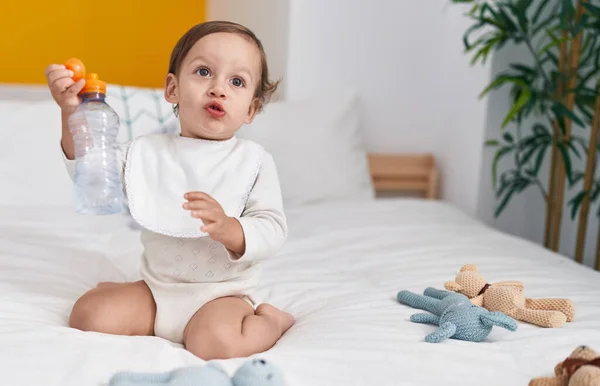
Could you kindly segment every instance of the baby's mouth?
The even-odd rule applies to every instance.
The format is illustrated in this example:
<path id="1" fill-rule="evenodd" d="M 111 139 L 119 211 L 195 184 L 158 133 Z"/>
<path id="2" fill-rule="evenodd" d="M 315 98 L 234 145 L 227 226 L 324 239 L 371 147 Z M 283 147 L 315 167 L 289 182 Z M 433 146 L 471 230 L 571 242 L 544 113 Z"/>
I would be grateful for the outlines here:
<path id="1" fill-rule="evenodd" d="M 211 115 L 211 116 L 219 118 L 225 115 L 225 111 L 223 107 L 220 103 L 216 102 L 211 102 L 205 106 L 205 108 Z"/>

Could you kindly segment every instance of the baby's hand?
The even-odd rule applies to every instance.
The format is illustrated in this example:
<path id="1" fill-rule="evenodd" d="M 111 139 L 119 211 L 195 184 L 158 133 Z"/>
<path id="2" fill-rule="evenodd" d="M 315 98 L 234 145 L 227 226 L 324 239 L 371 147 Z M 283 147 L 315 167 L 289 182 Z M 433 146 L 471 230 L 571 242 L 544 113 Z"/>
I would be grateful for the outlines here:
<path id="1" fill-rule="evenodd" d="M 85 79 L 80 79 L 77 83 L 72 79 L 73 75 L 72 71 L 67 69 L 63 64 L 51 64 L 46 68 L 45 73 L 52 96 L 63 111 L 71 112 L 82 102 L 78 95 L 85 85 Z"/>
<path id="2" fill-rule="evenodd" d="M 201 219 L 204 224 L 200 229 L 203 232 L 207 232 L 211 239 L 221 243 L 227 248 L 242 255 L 245 248 L 243 231 L 240 224 L 236 219 L 227 216 L 219 203 L 208 194 L 201 192 L 191 192 L 184 195 L 184 198 L 189 202 L 183 203 L 183 208 L 191 211 L 192 217 Z"/>

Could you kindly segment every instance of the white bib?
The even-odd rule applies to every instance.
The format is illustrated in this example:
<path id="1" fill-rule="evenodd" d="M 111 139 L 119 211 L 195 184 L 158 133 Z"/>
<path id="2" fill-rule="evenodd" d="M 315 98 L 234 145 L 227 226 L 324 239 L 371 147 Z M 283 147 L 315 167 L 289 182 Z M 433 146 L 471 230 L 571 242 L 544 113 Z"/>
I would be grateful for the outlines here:
<path id="1" fill-rule="evenodd" d="M 153 134 L 136 138 L 129 147 L 125 170 L 125 185 L 131 214 L 135 221 L 148 230 L 168 236 L 191 238 L 203 237 L 208 235 L 201 231 L 202 221 L 191 216 L 191 212 L 183 208 L 184 194 L 190 192 L 203 192 L 214 198 L 222 207 L 227 216 L 236 217 L 241 215 L 260 168 L 264 151 L 262 147 L 251 141 L 234 138 L 224 141 L 212 141 L 182 137 L 176 134 Z"/>

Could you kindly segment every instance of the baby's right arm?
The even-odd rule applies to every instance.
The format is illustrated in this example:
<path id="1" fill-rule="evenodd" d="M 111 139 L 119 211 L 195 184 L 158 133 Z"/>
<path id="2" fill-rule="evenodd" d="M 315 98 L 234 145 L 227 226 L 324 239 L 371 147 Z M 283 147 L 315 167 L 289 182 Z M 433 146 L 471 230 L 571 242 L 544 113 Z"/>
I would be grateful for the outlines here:
<path id="1" fill-rule="evenodd" d="M 61 109 L 62 131 L 61 145 L 66 158 L 72 161 L 75 157 L 74 144 L 73 139 L 68 127 L 68 119 L 77 106 L 81 103 L 81 99 L 78 95 L 85 85 L 85 78 L 75 82 L 72 78 L 74 73 L 61 64 L 51 64 L 46 68 L 45 73 L 52 96 Z"/>
<path id="2" fill-rule="evenodd" d="M 70 177 L 74 181 L 75 169 L 75 148 L 73 139 L 68 126 L 68 120 L 70 116 L 81 102 L 81 98 L 78 94 L 83 88 L 85 84 L 85 78 L 75 82 L 72 78 L 74 73 L 61 64 L 51 64 L 46 69 L 45 73 L 52 96 L 61 109 L 62 130 L 61 145 L 65 164 Z M 129 143 L 117 144 L 117 162 L 122 182 L 124 187 L 124 168 L 127 150 Z"/>

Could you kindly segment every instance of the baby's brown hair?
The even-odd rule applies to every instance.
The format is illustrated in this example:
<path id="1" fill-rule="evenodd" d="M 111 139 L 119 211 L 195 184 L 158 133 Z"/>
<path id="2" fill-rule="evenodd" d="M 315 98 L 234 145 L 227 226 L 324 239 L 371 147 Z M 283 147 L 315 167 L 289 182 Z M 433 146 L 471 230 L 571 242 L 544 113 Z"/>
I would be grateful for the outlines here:
<path id="1" fill-rule="evenodd" d="M 252 31 L 246 27 L 236 23 L 225 21 L 210 21 L 196 25 L 186 32 L 179 40 L 175 46 L 171 54 L 169 68 L 168 72 L 177 76 L 181 65 L 184 59 L 194 44 L 202 38 L 213 33 L 234 33 L 251 40 L 256 44 L 261 56 L 261 69 L 260 80 L 255 92 L 254 97 L 259 101 L 258 111 L 262 110 L 263 105 L 268 103 L 271 97 L 278 87 L 279 81 L 271 81 L 269 78 L 269 73 L 266 56 L 262 43 Z M 179 106 L 175 105 L 173 110 L 177 116 Z"/>

